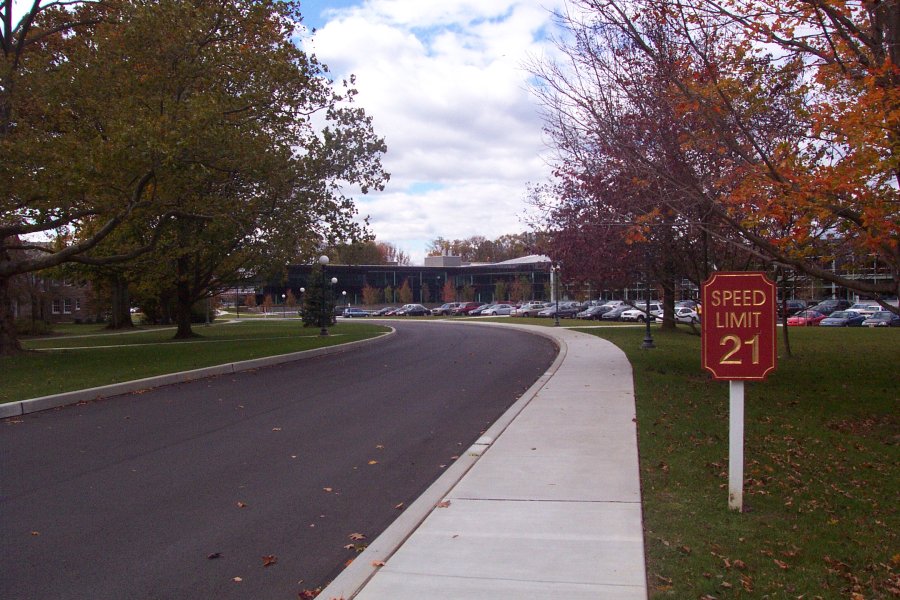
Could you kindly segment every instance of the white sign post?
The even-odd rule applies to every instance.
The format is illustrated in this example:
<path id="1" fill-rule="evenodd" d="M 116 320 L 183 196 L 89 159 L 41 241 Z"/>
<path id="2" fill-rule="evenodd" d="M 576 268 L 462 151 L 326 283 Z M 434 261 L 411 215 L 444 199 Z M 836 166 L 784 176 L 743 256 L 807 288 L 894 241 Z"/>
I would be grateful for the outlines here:
<path id="1" fill-rule="evenodd" d="M 728 501 L 729 509 L 742 512 L 743 505 L 742 498 L 743 494 L 744 440 L 744 382 L 740 380 L 730 380 L 729 386 L 729 492 Z"/>

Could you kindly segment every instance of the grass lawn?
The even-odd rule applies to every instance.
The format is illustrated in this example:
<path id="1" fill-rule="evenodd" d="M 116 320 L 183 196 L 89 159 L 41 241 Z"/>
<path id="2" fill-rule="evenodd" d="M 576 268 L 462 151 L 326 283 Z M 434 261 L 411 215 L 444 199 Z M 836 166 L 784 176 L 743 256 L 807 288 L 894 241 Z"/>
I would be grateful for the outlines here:
<path id="1" fill-rule="evenodd" d="M 698 599 L 755 598 L 872 600 L 900 597 L 900 373 L 900 330 L 800 328 L 790 329 L 793 357 L 786 358 L 780 346 L 778 368 L 767 381 L 746 383 L 744 514 L 727 510 L 728 462 L 728 383 L 711 380 L 700 367 L 700 336 L 689 334 L 684 326 L 674 333 L 653 328 L 657 349 L 640 350 L 644 329 L 584 329 L 618 344 L 626 353 L 634 368 L 648 575 L 652 598 Z"/>
<path id="2" fill-rule="evenodd" d="M 215 323 L 209 326 L 197 325 L 193 329 L 200 336 L 189 340 L 173 340 L 174 328 L 159 328 L 112 335 L 99 328 L 88 336 L 94 326 L 77 325 L 74 335 L 57 335 L 23 340 L 23 345 L 29 352 L 17 357 L 0 357 L 0 371 L 4 374 L 0 394 L 1 403 L 225 363 L 305 350 L 368 338 L 385 331 L 384 327 L 369 324 L 341 323 L 329 329 L 331 336 L 319 337 L 317 328 L 303 328 L 299 320 L 254 320 L 235 323 Z"/>

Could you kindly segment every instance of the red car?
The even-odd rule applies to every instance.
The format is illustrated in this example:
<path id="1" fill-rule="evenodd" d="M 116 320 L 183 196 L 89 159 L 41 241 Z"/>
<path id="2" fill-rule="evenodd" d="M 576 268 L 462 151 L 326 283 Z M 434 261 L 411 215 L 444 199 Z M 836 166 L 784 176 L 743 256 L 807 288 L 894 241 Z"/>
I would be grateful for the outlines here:
<path id="1" fill-rule="evenodd" d="M 812 310 L 804 310 L 788 318 L 787 323 L 788 326 L 818 326 L 822 320 L 826 318 L 825 314 Z"/>

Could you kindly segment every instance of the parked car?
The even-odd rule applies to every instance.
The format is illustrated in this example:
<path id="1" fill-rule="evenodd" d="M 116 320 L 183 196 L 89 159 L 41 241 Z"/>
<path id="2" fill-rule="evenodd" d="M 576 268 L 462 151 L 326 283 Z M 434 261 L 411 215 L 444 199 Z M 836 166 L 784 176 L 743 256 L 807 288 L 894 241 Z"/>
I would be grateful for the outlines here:
<path id="1" fill-rule="evenodd" d="M 685 299 L 687 300 L 682 300 L 675 303 L 675 309 L 682 308 L 688 308 L 696 311 L 696 309 L 699 304 L 696 300 L 690 299 Z"/>
<path id="2" fill-rule="evenodd" d="M 594 305 L 576 314 L 576 318 L 587 320 L 600 320 L 603 314 L 613 309 L 612 307 L 601 305 Z"/>
<path id="3" fill-rule="evenodd" d="M 574 318 L 577 313 L 580 312 L 580 304 L 573 302 L 567 301 L 558 303 L 558 314 L 559 318 Z M 544 308 L 545 309 L 539 311 L 536 316 L 543 318 L 547 317 L 551 317 L 555 318 L 557 315 L 557 303 L 551 303 Z"/>
<path id="4" fill-rule="evenodd" d="M 513 309 L 512 305 L 504 303 L 489 305 L 488 307 L 482 308 L 480 314 L 490 316 L 506 315 L 510 315 Z"/>
<path id="5" fill-rule="evenodd" d="M 630 308 L 622 313 L 619 317 L 620 320 L 625 321 L 634 321 L 643 322 L 646 317 L 646 303 L 637 302 L 634 308 Z M 649 306 L 651 318 L 662 315 L 662 306 L 657 302 L 651 302 Z"/>
<path id="6" fill-rule="evenodd" d="M 852 305 L 849 301 L 841 299 L 827 299 L 809 308 L 810 309 L 823 314 L 827 316 L 836 311 L 841 310 L 847 310 Z"/>
<path id="7" fill-rule="evenodd" d="M 818 326 L 821 321 L 825 319 L 827 315 L 812 309 L 807 309 L 788 318 L 787 323 L 788 326 Z"/>
<path id="8" fill-rule="evenodd" d="M 395 316 L 426 316 L 431 315 L 431 311 L 422 305 L 420 304 L 406 304 L 395 312 Z"/>
<path id="9" fill-rule="evenodd" d="M 622 305 L 613 308 L 601 316 L 601 320 L 606 321 L 616 321 L 620 320 L 621 314 L 628 310 L 631 310 L 631 307 L 627 305 Z"/>
<path id="10" fill-rule="evenodd" d="M 806 309 L 807 309 L 807 303 L 802 300 L 793 299 L 791 300 L 787 300 L 782 303 L 778 302 L 778 313 L 781 318 L 785 315 L 790 316 L 794 315 Z"/>
<path id="11" fill-rule="evenodd" d="M 397 310 L 397 307 L 387 306 L 371 313 L 371 316 L 388 316 L 392 313 Z"/>
<path id="12" fill-rule="evenodd" d="M 458 302 L 449 302 L 451 303 L 446 303 L 436 309 L 432 309 L 432 315 L 438 315 L 447 316 L 451 315 L 453 310 L 458 307 L 462 303 Z"/>
<path id="13" fill-rule="evenodd" d="M 370 316 L 370 312 L 356 307 L 347 307 L 342 311 L 342 316 L 346 318 L 361 317 L 366 317 Z"/>
<path id="14" fill-rule="evenodd" d="M 821 321 L 818 325 L 825 327 L 841 327 L 860 326 L 867 317 L 853 311 L 848 310 L 846 311 L 836 311 Z"/>
<path id="15" fill-rule="evenodd" d="M 538 316 L 536 314 L 548 306 L 542 302 L 529 302 L 524 304 L 515 312 L 513 316 L 531 317 Z"/>
<path id="16" fill-rule="evenodd" d="M 612 300 L 604 302 L 600 305 L 609 307 L 613 309 L 621 307 L 631 308 L 632 307 L 625 302 L 620 300 Z"/>
<path id="17" fill-rule="evenodd" d="M 847 311 L 853 312 L 868 317 L 884 310 L 879 304 L 871 302 L 860 302 L 862 303 L 857 303 L 848 308 Z"/>
<path id="18" fill-rule="evenodd" d="M 453 310 L 452 315 L 457 316 L 465 316 L 470 314 L 474 310 L 480 307 L 485 305 L 485 303 L 479 302 L 463 302 Z"/>
<path id="19" fill-rule="evenodd" d="M 676 322 L 687 323 L 700 323 L 700 317 L 696 310 L 687 306 L 683 306 L 681 307 L 677 307 L 674 312 L 674 318 Z M 661 314 L 656 320 L 662 320 Z"/>
<path id="20" fill-rule="evenodd" d="M 867 318 L 862 323 L 863 326 L 872 327 L 895 327 L 900 326 L 900 316 L 890 311 L 880 311 Z"/>

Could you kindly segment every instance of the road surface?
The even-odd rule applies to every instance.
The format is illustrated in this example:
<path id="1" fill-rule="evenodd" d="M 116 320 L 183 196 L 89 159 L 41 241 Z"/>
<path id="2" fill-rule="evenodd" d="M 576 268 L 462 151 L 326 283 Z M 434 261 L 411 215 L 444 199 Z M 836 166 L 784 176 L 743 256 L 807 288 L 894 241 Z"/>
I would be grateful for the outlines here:
<path id="1" fill-rule="evenodd" d="M 296 599 L 299 593 L 328 583 L 369 539 L 373 539 L 549 367 L 557 349 L 545 338 L 499 328 L 433 323 L 397 323 L 397 333 L 386 340 L 338 354 L 101 400 L 0 422 L 0 599 Z"/>

